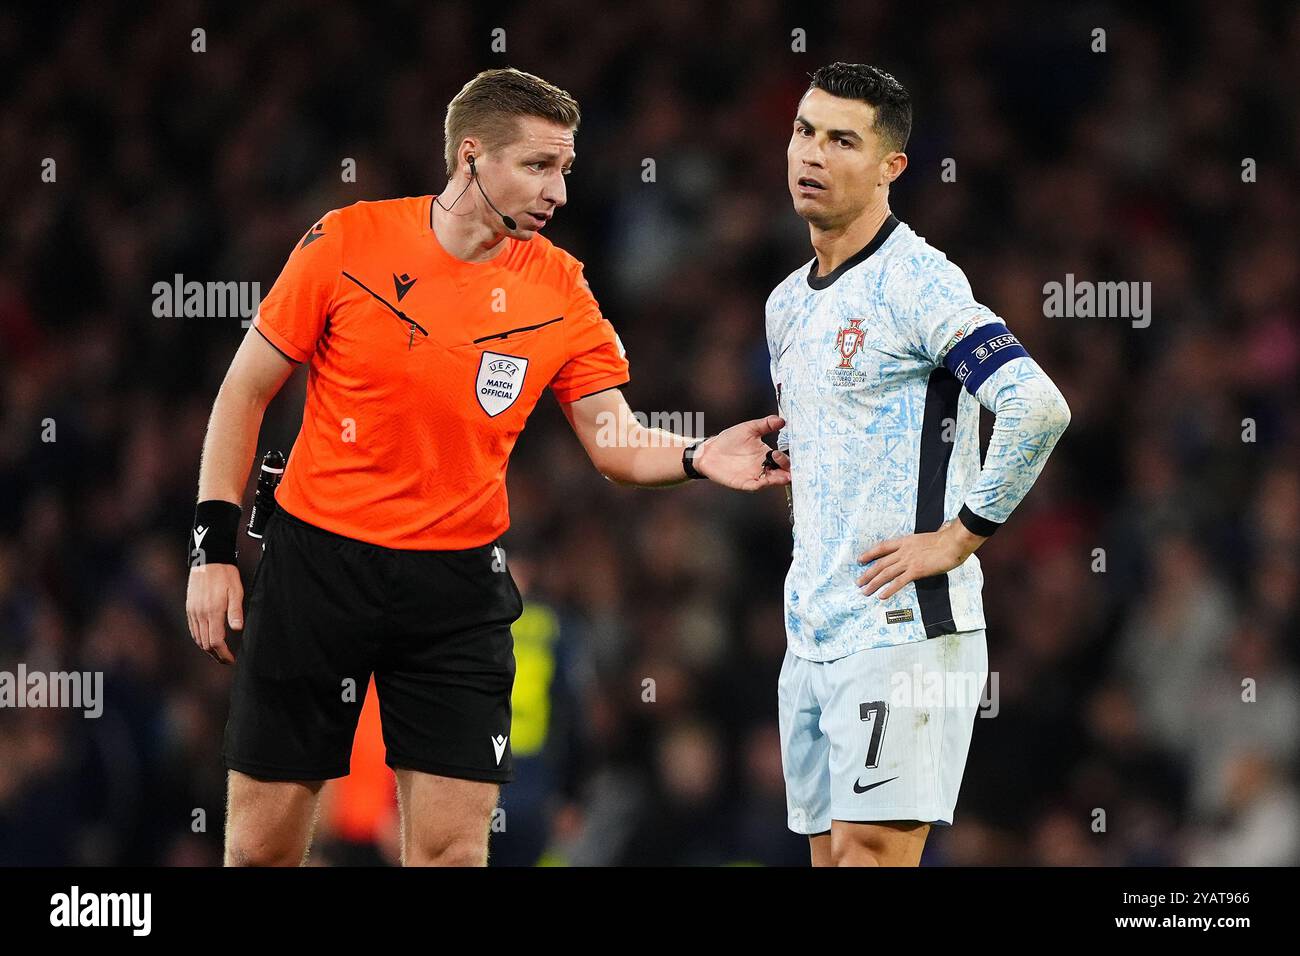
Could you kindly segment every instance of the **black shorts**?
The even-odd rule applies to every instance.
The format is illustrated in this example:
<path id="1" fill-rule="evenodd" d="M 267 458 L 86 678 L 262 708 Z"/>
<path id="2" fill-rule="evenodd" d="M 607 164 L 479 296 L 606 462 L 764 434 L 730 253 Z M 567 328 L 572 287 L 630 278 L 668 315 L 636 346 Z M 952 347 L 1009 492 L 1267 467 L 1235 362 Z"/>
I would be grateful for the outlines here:
<path id="1" fill-rule="evenodd" d="M 226 767 L 260 778 L 278 780 L 318 780 L 348 775 L 354 734 L 371 675 L 375 676 L 388 766 L 459 778 L 504 783 L 511 781 L 511 693 L 515 670 L 511 625 L 522 612 L 522 597 L 495 543 L 461 551 L 410 551 L 385 548 L 322 530 L 277 507 L 265 530 L 264 549 L 251 584 L 222 751 Z"/>

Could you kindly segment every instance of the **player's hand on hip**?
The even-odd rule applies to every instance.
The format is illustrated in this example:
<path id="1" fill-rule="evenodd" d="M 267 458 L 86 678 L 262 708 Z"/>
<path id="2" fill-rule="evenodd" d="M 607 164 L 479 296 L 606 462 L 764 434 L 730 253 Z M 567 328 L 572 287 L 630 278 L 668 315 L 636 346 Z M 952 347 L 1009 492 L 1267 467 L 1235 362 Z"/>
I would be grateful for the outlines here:
<path id="1" fill-rule="evenodd" d="M 693 463 L 695 469 L 714 482 L 738 490 L 752 492 L 771 487 L 791 484 L 790 459 L 782 452 L 773 450 L 762 440 L 765 435 L 778 431 L 786 424 L 780 416 L 772 415 L 765 418 L 738 423 L 710 438 L 697 450 Z"/>
<path id="2" fill-rule="evenodd" d="M 191 636 L 197 645 L 216 661 L 225 664 L 234 664 L 235 658 L 227 646 L 226 633 L 227 624 L 233 630 L 241 630 L 243 626 L 243 590 L 238 566 L 231 564 L 207 564 L 191 568 L 187 588 L 186 611 Z"/>
<path id="3" fill-rule="evenodd" d="M 906 535 L 879 543 L 861 555 L 858 561 L 862 564 L 873 564 L 857 579 L 857 584 L 868 596 L 883 588 L 879 595 L 880 600 L 888 599 L 908 584 L 917 580 L 947 572 L 963 563 L 974 549 L 967 546 L 956 534 L 950 533 L 951 521 L 935 532 Z"/>

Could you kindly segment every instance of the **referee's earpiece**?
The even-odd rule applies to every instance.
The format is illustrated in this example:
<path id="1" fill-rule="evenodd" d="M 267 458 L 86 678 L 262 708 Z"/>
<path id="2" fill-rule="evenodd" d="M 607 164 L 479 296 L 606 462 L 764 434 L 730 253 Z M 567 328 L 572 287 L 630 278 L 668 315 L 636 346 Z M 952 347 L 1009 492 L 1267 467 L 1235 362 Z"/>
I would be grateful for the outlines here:
<path id="1" fill-rule="evenodd" d="M 481 180 L 478 181 L 475 164 L 475 159 L 473 154 L 468 154 L 467 159 L 470 168 L 471 180 L 477 183 L 481 193 L 491 209 L 500 216 L 506 228 L 512 231 L 517 230 L 517 223 L 515 219 L 500 212 L 487 195 L 483 187 Z"/>
<path id="2" fill-rule="evenodd" d="M 434 202 L 441 208 L 448 212 L 450 212 L 469 188 L 472 183 L 476 178 L 474 167 L 474 156 L 471 154 L 467 156 L 471 171 L 471 182 L 467 182 L 465 186 L 453 201 L 450 206 L 444 206 L 439 200 L 437 196 L 434 197 Z"/>

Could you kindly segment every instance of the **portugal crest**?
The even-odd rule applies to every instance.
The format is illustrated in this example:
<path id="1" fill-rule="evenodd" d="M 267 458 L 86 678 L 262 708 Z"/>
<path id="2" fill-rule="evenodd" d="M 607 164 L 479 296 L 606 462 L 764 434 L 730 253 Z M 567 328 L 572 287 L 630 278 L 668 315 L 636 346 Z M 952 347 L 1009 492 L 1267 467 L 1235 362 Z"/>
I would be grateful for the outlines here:
<path id="1" fill-rule="evenodd" d="M 848 322 L 848 326 L 837 331 L 836 348 L 842 358 L 837 368 L 842 369 L 852 369 L 852 358 L 861 349 L 865 336 L 859 325 L 865 320 L 861 318 L 850 318 Z"/>
<path id="2" fill-rule="evenodd" d="M 521 392 L 529 360 L 525 358 L 506 355 L 485 350 L 481 357 L 475 388 L 475 393 L 480 405 L 490 417 L 495 417 L 512 406 Z"/>

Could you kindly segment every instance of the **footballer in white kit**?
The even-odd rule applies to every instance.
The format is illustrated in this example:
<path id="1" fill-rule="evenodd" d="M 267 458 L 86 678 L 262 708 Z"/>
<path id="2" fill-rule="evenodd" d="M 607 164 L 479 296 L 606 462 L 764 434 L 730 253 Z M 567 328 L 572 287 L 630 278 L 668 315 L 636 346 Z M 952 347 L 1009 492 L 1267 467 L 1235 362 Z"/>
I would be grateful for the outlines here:
<path id="1" fill-rule="evenodd" d="M 898 80 L 870 66 L 836 63 L 818 70 L 800 104 L 788 153 L 789 183 L 796 210 L 809 224 L 816 256 L 773 289 L 766 306 L 766 327 L 779 414 L 787 421 L 777 445 L 790 456 L 793 544 L 784 602 L 788 648 L 778 687 L 780 734 L 790 829 L 814 837 L 834 830 L 833 821 L 951 824 L 988 667 L 980 564 L 974 553 L 1025 497 L 1070 419 L 1062 394 L 996 314 L 977 302 L 962 271 L 888 210 L 888 185 L 905 167 L 911 103 Z M 918 826 L 920 836 L 893 860 L 878 838 L 862 836 L 881 862 L 917 862 L 928 828 Z M 981 404 L 996 415 L 991 440 L 981 462 L 979 425 Z M 848 837 L 834 843 L 837 863 L 854 860 Z"/>

